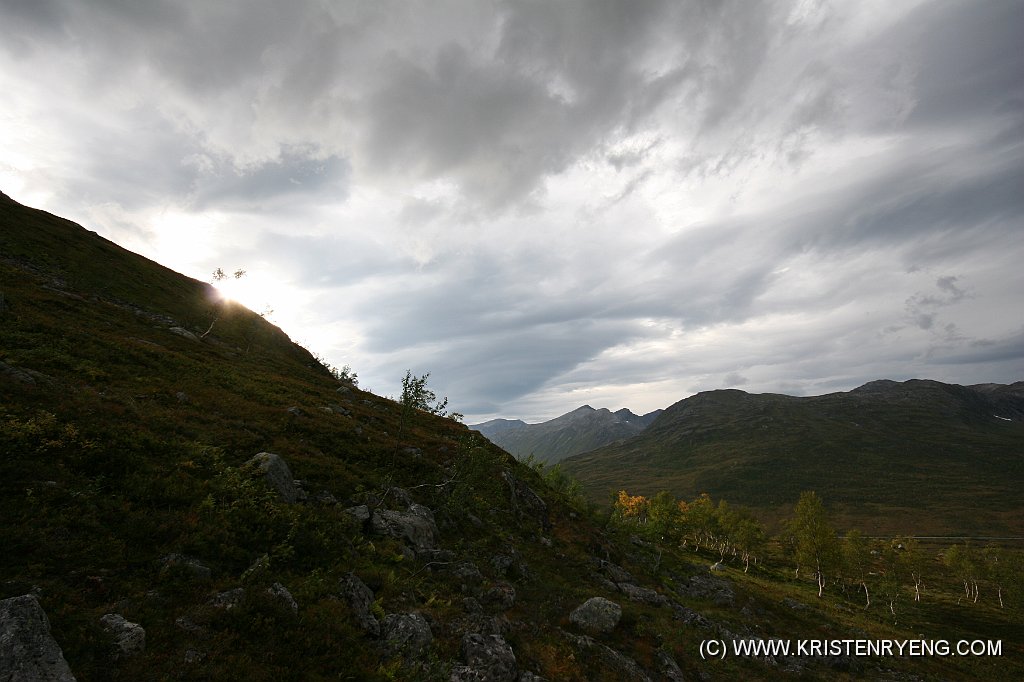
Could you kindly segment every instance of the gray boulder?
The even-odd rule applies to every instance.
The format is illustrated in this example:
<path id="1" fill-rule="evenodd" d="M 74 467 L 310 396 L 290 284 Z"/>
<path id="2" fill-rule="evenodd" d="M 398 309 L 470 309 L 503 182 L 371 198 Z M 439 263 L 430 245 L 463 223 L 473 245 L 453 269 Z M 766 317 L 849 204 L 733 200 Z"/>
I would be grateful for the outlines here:
<path id="1" fill-rule="evenodd" d="M 49 621 L 34 595 L 27 594 L 23 596 L 0 600 L 0 682 L 75 682 L 74 678 L 59 646 L 50 633 Z"/>
<path id="2" fill-rule="evenodd" d="M 371 531 L 377 535 L 388 536 L 405 540 L 417 551 L 437 549 L 437 540 L 438 530 L 431 510 L 422 505 L 412 504 L 407 512 L 389 510 L 375 511 L 370 519 Z"/>
<path id="3" fill-rule="evenodd" d="M 274 582 L 267 590 L 270 595 L 275 598 L 294 614 L 298 613 L 298 605 L 294 598 L 288 589 L 278 582 Z"/>
<path id="4" fill-rule="evenodd" d="M 652 589 L 641 587 L 631 583 L 619 583 L 618 588 L 633 601 L 643 603 L 660 606 L 668 604 L 668 598 Z"/>
<path id="5" fill-rule="evenodd" d="M 113 637 L 115 647 L 114 654 L 114 660 L 129 658 L 145 651 L 145 630 L 141 625 L 127 621 L 122 615 L 110 613 L 99 618 L 102 628 Z"/>
<path id="6" fill-rule="evenodd" d="M 471 681 L 492 682 L 516 682 L 518 677 L 518 665 L 512 649 L 500 635 L 485 635 L 473 633 L 464 635 L 462 642 L 462 654 L 466 666 L 455 666 L 450 677 L 451 682 L 467 682 Z"/>
<path id="7" fill-rule="evenodd" d="M 164 556 L 160 561 L 163 567 L 162 572 L 181 570 L 201 580 L 209 580 L 212 575 L 211 569 L 203 564 L 197 559 L 183 555 L 179 553 L 172 553 Z"/>
<path id="8" fill-rule="evenodd" d="M 371 611 L 374 600 L 374 594 L 357 575 L 350 572 L 343 577 L 339 582 L 340 591 L 351 609 L 359 627 L 372 636 L 377 637 L 381 636 L 381 625 Z"/>
<path id="9" fill-rule="evenodd" d="M 735 594 L 729 581 L 707 574 L 698 574 L 690 577 L 688 582 L 679 585 L 679 591 L 691 597 L 710 600 L 721 607 L 733 604 L 735 600 Z"/>
<path id="10" fill-rule="evenodd" d="M 569 642 L 573 644 L 578 651 L 585 652 L 592 658 L 595 654 L 599 663 L 598 668 L 605 673 L 614 673 L 614 679 L 635 682 L 652 682 L 646 672 L 631 658 L 609 647 L 599 643 L 587 636 L 576 636 L 569 633 L 563 633 Z"/>
<path id="11" fill-rule="evenodd" d="M 422 655 L 433 640 L 433 634 L 425 618 L 420 613 L 407 613 L 403 614 L 389 614 L 384 618 L 383 627 L 386 653 L 393 656 L 401 654 L 407 659 L 415 659 Z"/>
<path id="12" fill-rule="evenodd" d="M 208 602 L 212 607 L 228 610 L 233 609 L 240 605 L 246 594 L 245 588 L 240 587 L 215 594 Z"/>
<path id="13" fill-rule="evenodd" d="M 295 485 L 293 477 L 287 464 L 279 455 L 267 452 L 261 452 L 250 459 L 247 463 L 263 474 L 264 479 L 269 487 L 277 493 L 286 503 L 293 504 L 299 501 L 299 491 Z"/>
<path id="14" fill-rule="evenodd" d="M 621 606 L 603 597 L 594 597 L 589 599 L 570 614 L 570 622 L 583 629 L 591 632 L 604 633 L 609 632 L 616 627 L 621 617 Z"/>

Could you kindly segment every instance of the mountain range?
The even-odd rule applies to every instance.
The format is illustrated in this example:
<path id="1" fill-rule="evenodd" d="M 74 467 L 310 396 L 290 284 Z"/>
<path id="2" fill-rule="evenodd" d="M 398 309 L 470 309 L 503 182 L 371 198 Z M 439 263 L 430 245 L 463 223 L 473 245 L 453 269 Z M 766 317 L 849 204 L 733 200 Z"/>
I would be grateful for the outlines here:
<path id="1" fill-rule="evenodd" d="M 688 500 L 702 492 L 753 508 L 765 519 L 780 518 L 799 491 L 814 490 L 831 503 L 845 526 L 875 532 L 1024 536 L 1024 383 L 961 386 L 926 380 L 894 381 L 878 380 L 847 392 L 808 397 L 720 390 L 699 393 L 669 406 L 645 431 L 628 440 L 610 444 L 562 461 L 564 470 L 578 479 L 595 500 L 605 500 L 619 488 L 647 496 L 664 489 Z"/>
<path id="2" fill-rule="evenodd" d="M 637 435 L 656 419 L 663 410 L 658 410 L 639 416 L 624 408 L 613 412 L 605 408 L 595 409 L 587 404 L 549 421 L 529 425 L 521 420 L 496 419 L 470 426 L 510 453 L 522 459 L 532 455 L 536 460 L 551 464 L 556 463 L 567 457 Z"/>

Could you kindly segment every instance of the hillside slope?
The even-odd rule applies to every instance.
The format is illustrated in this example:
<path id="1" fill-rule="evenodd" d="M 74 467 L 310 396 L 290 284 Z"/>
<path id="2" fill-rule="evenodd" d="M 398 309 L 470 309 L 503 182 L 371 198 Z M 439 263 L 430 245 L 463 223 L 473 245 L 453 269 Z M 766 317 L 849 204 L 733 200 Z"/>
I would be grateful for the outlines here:
<path id="1" fill-rule="evenodd" d="M 1024 676 L 1018 648 L 999 658 L 895 659 L 741 657 L 712 662 L 700 659 L 700 644 L 707 638 L 856 636 L 997 638 L 1021 624 L 993 608 L 980 608 L 966 620 L 949 598 L 906 612 L 904 629 L 893 628 L 886 614 L 848 608 L 840 595 L 823 605 L 807 582 L 784 579 L 765 567 L 746 575 L 730 561 L 715 577 L 706 568 L 716 557 L 642 539 L 545 484 L 535 472 L 457 423 L 339 383 L 307 352 L 255 313 L 211 297 L 211 288 L 124 250 L 68 221 L 0 197 L 0 548 L 0 678 L 100 680 L 476 680 L 835 679 L 837 675 L 894 679 L 1004 679 Z"/>
<path id="2" fill-rule="evenodd" d="M 579 408 L 549 421 L 533 424 L 528 424 L 519 420 L 495 420 L 470 426 L 507 451 L 522 459 L 532 454 L 536 460 L 551 464 L 556 463 L 567 457 L 594 449 L 621 440 L 633 437 L 642 431 L 663 411 L 659 410 L 640 416 L 625 408 L 612 412 L 605 408 L 595 409 L 587 404 Z"/>
<path id="3" fill-rule="evenodd" d="M 774 518 L 801 490 L 814 490 L 835 506 L 844 525 L 869 531 L 925 534 L 1024 535 L 1024 411 L 1023 383 L 979 389 L 915 379 L 907 382 L 875 381 L 849 392 L 807 397 L 768 394 L 752 395 L 735 389 L 704 392 L 675 403 L 638 437 L 566 460 L 563 465 L 599 500 L 618 488 L 647 495 L 663 488 L 687 499 L 702 492 L 759 510 L 765 517 Z"/>

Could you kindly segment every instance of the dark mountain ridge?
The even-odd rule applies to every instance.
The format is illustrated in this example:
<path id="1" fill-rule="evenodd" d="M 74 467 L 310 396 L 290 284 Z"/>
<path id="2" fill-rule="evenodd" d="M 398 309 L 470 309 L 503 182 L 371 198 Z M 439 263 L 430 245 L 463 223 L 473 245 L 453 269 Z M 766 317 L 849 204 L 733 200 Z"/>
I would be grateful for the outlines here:
<path id="1" fill-rule="evenodd" d="M 549 421 L 533 424 L 528 424 L 519 420 L 495 420 L 471 426 L 493 442 L 512 454 L 522 459 L 532 455 L 537 460 L 551 464 L 556 463 L 567 457 L 637 435 L 656 419 L 663 410 L 658 410 L 639 416 L 625 408 L 613 412 L 606 408 L 595 409 L 589 405 L 584 405 L 574 410 Z"/>
<path id="2" fill-rule="evenodd" d="M 924 380 L 897 382 L 880 379 L 850 391 L 810 397 L 747 393 L 734 389 L 703 392 L 673 404 L 638 437 L 566 459 L 563 467 L 582 482 L 596 500 L 619 488 L 648 495 L 662 488 L 687 498 L 703 492 L 754 508 L 773 519 L 798 491 L 812 489 L 837 506 L 846 525 L 889 531 L 902 527 L 902 532 L 1007 534 L 1024 535 L 1024 382 L 975 388 Z"/>

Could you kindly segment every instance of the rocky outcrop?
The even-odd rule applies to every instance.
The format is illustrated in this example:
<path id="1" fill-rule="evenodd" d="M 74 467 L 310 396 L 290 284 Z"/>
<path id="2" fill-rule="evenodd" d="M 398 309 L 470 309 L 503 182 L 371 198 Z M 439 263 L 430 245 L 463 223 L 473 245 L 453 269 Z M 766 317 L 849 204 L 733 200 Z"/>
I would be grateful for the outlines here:
<path id="1" fill-rule="evenodd" d="M 488 635 L 474 633 L 463 636 L 461 652 L 466 665 L 454 667 L 450 678 L 451 682 L 467 682 L 471 681 L 490 682 L 515 682 L 518 678 L 518 666 L 514 653 L 502 636 L 494 634 Z"/>
<path id="2" fill-rule="evenodd" d="M 677 588 L 680 593 L 690 597 L 709 600 L 717 605 L 724 606 L 733 604 L 735 600 L 735 594 L 729 581 L 724 579 L 705 574 L 698 574 L 690 577 L 687 581 L 679 583 Z"/>
<path id="3" fill-rule="evenodd" d="M 531 517 L 538 522 L 545 531 L 550 530 L 551 526 L 547 504 L 536 492 L 508 471 L 503 471 L 501 475 L 509 489 L 510 507 L 514 513 Z"/>
<path id="4" fill-rule="evenodd" d="M 433 641 L 433 635 L 429 625 L 424 617 L 418 613 L 406 613 L 402 614 L 389 614 L 384 619 L 383 624 L 385 651 L 389 656 L 401 655 L 408 660 L 420 657 Z"/>
<path id="5" fill-rule="evenodd" d="M 573 611 L 570 615 L 570 622 L 584 630 L 596 633 L 608 633 L 616 627 L 621 617 L 621 606 L 603 597 L 594 597 L 589 599 Z"/>
<path id="6" fill-rule="evenodd" d="M 567 633 L 563 633 L 570 643 L 580 652 L 586 652 L 590 656 L 596 656 L 600 662 L 599 669 L 606 673 L 611 672 L 615 673 L 615 679 L 634 682 L 651 682 L 650 676 L 631 658 L 613 649 L 598 642 L 586 635 L 578 636 Z"/>
<path id="7" fill-rule="evenodd" d="M 371 531 L 376 534 L 404 540 L 417 551 L 437 549 L 437 537 L 439 533 L 432 511 L 425 506 L 413 503 L 408 508 L 408 512 L 401 512 L 393 510 L 374 511 L 370 520 Z"/>
<path id="8" fill-rule="evenodd" d="M 173 553 L 165 556 L 160 560 L 163 567 L 161 572 L 176 571 L 182 571 L 196 578 L 203 580 L 209 580 L 212 574 L 211 569 L 203 564 L 197 559 L 183 555 L 179 553 Z"/>
<path id="9" fill-rule="evenodd" d="M 298 489 L 295 485 L 293 477 L 287 464 L 279 455 L 267 452 L 261 452 L 250 459 L 247 463 L 261 473 L 268 486 L 280 496 L 286 503 L 293 504 L 299 501 L 300 494 Z"/>
<path id="10" fill-rule="evenodd" d="M 285 586 L 278 582 L 274 582 L 266 591 L 287 609 L 294 614 L 298 614 L 298 605 L 291 593 Z"/>
<path id="11" fill-rule="evenodd" d="M 129 658 L 145 651 L 146 640 L 145 630 L 141 625 L 127 621 L 121 614 L 108 613 L 100 618 L 100 623 L 104 631 L 113 637 L 114 651 L 113 657 L 115 660 Z"/>
<path id="12" fill-rule="evenodd" d="M 74 678 L 59 646 L 50 633 L 49 621 L 35 596 L 30 593 L 23 596 L 0 600 L 0 682 L 74 682 Z"/>
<path id="13" fill-rule="evenodd" d="M 359 577 L 352 573 L 348 573 L 339 581 L 339 587 L 342 595 L 348 604 L 355 618 L 357 625 L 368 634 L 378 638 L 381 634 L 381 627 L 379 622 L 372 612 L 372 608 L 374 601 L 374 594 Z"/>
<path id="14" fill-rule="evenodd" d="M 635 602 L 643 603 L 660 606 L 668 604 L 668 598 L 660 594 L 653 589 L 641 587 L 631 583 L 621 583 L 616 587 L 631 600 Z"/>

